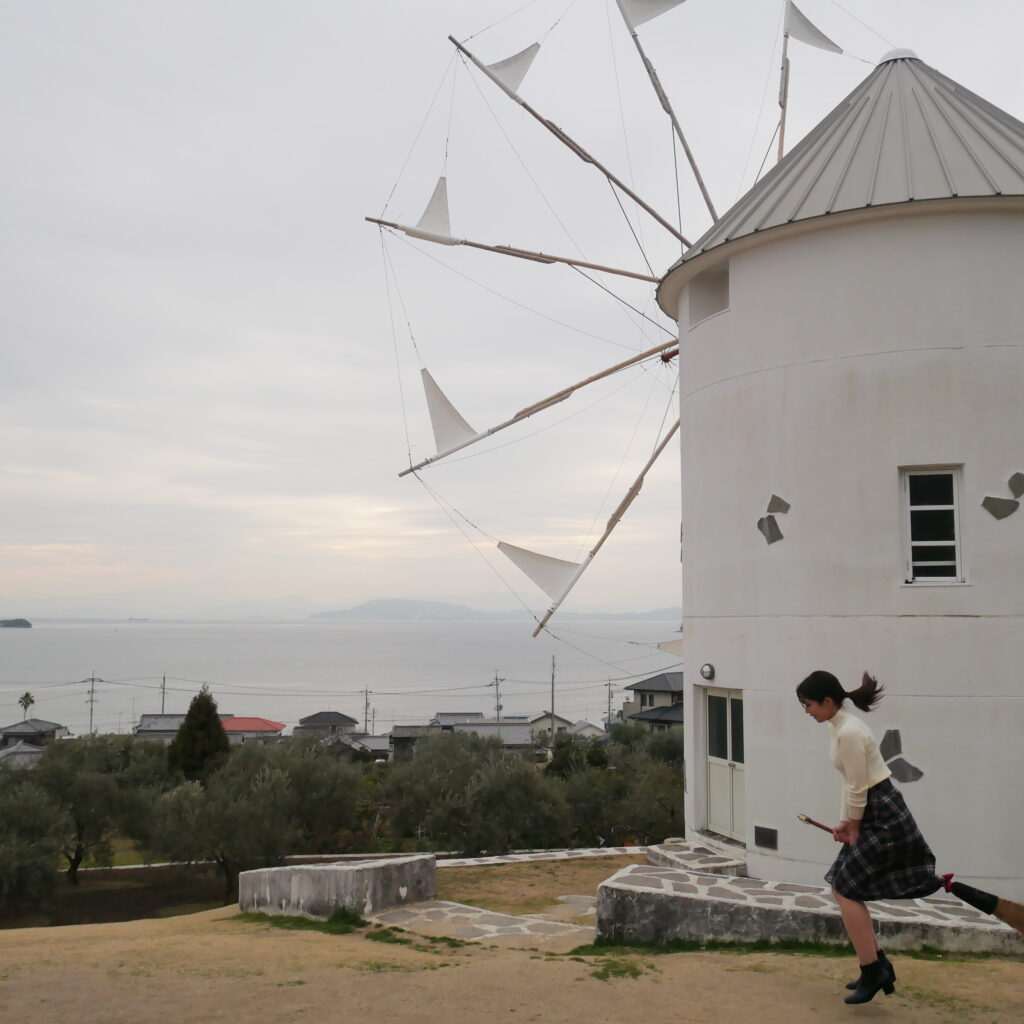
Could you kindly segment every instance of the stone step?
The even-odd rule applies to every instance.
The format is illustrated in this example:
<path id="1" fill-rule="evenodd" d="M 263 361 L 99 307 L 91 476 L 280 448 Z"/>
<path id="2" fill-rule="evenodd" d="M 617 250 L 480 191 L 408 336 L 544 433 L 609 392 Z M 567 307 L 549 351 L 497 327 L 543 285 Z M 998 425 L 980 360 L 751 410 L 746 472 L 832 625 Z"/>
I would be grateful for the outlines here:
<path id="1" fill-rule="evenodd" d="M 700 941 L 712 939 L 728 941 L 793 940 L 845 942 L 846 937 L 836 903 L 827 888 L 653 865 L 626 866 L 599 886 L 597 902 L 597 936 L 602 940 L 626 943 L 667 943 L 674 939 Z M 870 907 L 883 946 L 888 949 L 915 949 L 927 945 L 952 951 L 1024 954 L 1024 936 L 1001 922 L 954 899 L 928 899 L 871 902 Z"/>
<path id="2" fill-rule="evenodd" d="M 697 843 L 671 837 L 661 844 L 650 846 L 646 850 L 648 860 L 657 865 L 708 874 L 719 874 L 746 875 L 746 862 L 738 850 L 735 856 L 728 856 Z"/>

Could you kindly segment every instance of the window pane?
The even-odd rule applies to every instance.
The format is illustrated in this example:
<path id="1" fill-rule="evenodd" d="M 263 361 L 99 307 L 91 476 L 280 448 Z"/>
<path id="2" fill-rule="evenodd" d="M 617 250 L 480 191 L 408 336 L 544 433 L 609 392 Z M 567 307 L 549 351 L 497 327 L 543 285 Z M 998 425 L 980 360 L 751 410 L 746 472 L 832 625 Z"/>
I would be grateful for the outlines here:
<path id="1" fill-rule="evenodd" d="M 956 574 L 956 568 L 955 564 L 940 566 L 933 565 L 925 566 L 920 566 L 914 565 L 913 570 L 914 579 L 937 578 L 955 578 Z"/>
<path id="2" fill-rule="evenodd" d="M 729 702 L 731 706 L 731 723 L 732 755 L 731 760 L 737 763 L 744 763 L 743 710 L 743 699 L 734 699 Z"/>
<path id="3" fill-rule="evenodd" d="M 921 511 L 911 510 L 911 541 L 951 541 L 955 540 L 954 527 L 954 510 L 928 511 Z"/>
<path id="4" fill-rule="evenodd" d="M 950 505 L 954 504 L 953 477 L 949 472 L 938 474 L 917 474 L 909 476 L 910 506 L 931 505 Z"/>
<path id="5" fill-rule="evenodd" d="M 912 549 L 912 558 L 915 564 L 922 562 L 956 562 L 956 548 L 954 544 L 946 545 L 914 545 Z"/>
<path id="6" fill-rule="evenodd" d="M 710 756 L 728 761 L 727 701 L 725 697 L 709 695 L 707 699 L 708 733 L 708 751 Z"/>

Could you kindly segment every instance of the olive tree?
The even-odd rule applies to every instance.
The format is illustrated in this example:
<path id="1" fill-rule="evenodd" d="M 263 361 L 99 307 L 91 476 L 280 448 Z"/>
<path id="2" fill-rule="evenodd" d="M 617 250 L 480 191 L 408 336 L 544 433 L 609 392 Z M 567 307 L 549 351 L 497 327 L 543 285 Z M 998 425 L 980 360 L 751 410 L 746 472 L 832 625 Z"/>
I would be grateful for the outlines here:
<path id="1" fill-rule="evenodd" d="M 471 734 L 439 734 L 421 740 L 412 759 L 395 767 L 386 786 L 391 813 L 392 829 L 397 836 L 409 836 L 423 830 L 438 844 L 473 856 L 485 850 L 496 854 L 514 848 L 563 844 L 568 834 L 568 814 L 558 780 L 545 776 L 539 767 L 515 755 L 505 754 L 497 738 L 484 739 Z"/>
<path id="2" fill-rule="evenodd" d="M 204 786 L 196 781 L 187 781 L 162 797 L 154 812 L 153 845 L 155 851 L 173 861 L 215 861 L 225 879 L 225 903 L 236 895 L 239 872 L 251 867 L 280 865 L 290 853 L 328 852 L 338 844 L 342 833 L 355 825 L 361 796 L 361 778 L 356 770 L 335 760 L 316 743 L 266 746 L 244 745 L 235 749 L 217 771 L 207 777 Z"/>
<path id="3" fill-rule="evenodd" d="M 66 831 L 66 817 L 58 803 L 23 770 L 0 769 L 0 906 L 31 906 L 41 901 L 52 889 Z"/>
<path id="4" fill-rule="evenodd" d="M 65 861 L 68 880 L 75 885 L 78 881 L 77 871 L 86 858 L 109 866 L 113 857 L 112 837 L 117 831 L 144 843 L 149 831 L 149 813 L 158 794 L 167 787 L 169 780 L 164 763 L 162 746 L 126 736 L 103 735 L 56 741 L 47 745 L 33 773 L 33 780 L 64 813 L 65 827 L 61 851 Z"/>

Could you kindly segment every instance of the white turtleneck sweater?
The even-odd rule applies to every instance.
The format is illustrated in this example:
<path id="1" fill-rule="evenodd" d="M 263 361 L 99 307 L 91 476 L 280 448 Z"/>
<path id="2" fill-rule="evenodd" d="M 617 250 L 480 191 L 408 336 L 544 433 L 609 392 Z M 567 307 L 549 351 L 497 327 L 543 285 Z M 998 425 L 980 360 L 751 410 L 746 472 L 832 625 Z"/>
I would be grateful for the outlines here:
<path id="1" fill-rule="evenodd" d="M 830 753 L 833 763 L 844 779 L 840 816 L 841 821 L 857 821 L 862 820 L 867 801 L 867 791 L 873 786 L 890 777 L 891 773 L 884 763 L 875 740 L 867 724 L 861 719 L 843 710 L 839 710 L 828 722 L 830 730 Z"/>

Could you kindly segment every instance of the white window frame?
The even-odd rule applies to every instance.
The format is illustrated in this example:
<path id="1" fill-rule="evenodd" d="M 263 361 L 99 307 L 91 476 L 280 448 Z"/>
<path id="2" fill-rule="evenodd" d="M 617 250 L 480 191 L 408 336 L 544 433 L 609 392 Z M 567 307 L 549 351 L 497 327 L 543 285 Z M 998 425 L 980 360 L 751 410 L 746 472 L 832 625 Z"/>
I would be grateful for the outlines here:
<path id="1" fill-rule="evenodd" d="M 908 467 L 901 468 L 901 497 L 904 520 L 905 554 L 905 584 L 913 586 L 944 586 L 964 584 L 963 549 L 960 514 L 960 499 L 962 479 L 962 465 L 946 465 L 944 466 Z M 931 547 L 949 544 L 945 541 L 917 541 L 912 540 L 911 515 L 912 509 L 916 511 L 952 511 L 954 534 L 952 545 L 954 558 L 942 562 L 920 563 L 924 566 L 955 563 L 955 573 L 951 576 L 937 576 L 915 575 L 913 552 L 914 546 Z M 912 477 L 933 475 L 951 476 L 953 488 L 953 504 L 910 506 L 910 481 Z"/>

